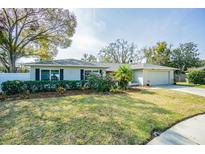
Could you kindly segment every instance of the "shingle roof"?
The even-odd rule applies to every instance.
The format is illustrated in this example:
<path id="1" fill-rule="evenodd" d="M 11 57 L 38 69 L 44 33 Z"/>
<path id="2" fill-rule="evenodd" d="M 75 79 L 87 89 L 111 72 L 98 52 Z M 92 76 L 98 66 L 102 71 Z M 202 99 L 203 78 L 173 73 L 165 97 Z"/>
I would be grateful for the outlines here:
<path id="1" fill-rule="evenodd" d="M 188 70 L 205 70 L 205 66 L 201 67 L 195 68 L 191 68 Z"/>
<path id="2" fill-rule="evenodd" d="M 72 66 L 87 67 L 91 67 L 104 68 L 108 71 L 114 71 L 118 69 L 123 64 L 117 63 L 94 63 L 86 62 L 81 60 L 71 59 L 63 59 L 59 60 L 55 60 L 45 61 L 31 63 L 27 63 L 26 65 L 31 66 Z M 177 70 L 174 68 L 163 66 L 150 64 L 142 63 L 140 64 L 129 64 L 132 70 L 133 69 L 153 69 L 170 70 Z"/>
<path id="3" fill-rule="evenodd" d="M 154 69 L 169 70 L 176 70 L 176 68 L 169 67 L 165 66 L 157 65 L 150 64 L 143 63 L 139 64 L 132 64 L 131 67 L 133 69 Z"/>
<path id="4" fill-rule="evenodd" d="M 60 60 L 56 60 L 44 61 L 38 62 L 28 63 L 25 65 L 32 66 L 76 66 L 91 67 L 95 67 L 106 68 L 108 68 L 94 63 L 86 62 L 81 60 L 73 59 L 62 59 Z"/>
<path id="5" fill-rule="evenodd" d="M 129 64 L 132 70 L 133 69 L 154 69 L 169 70 L 176 70 L 175 68 L 163 66 L 150 64 L 142 63 L 138 64 Z M 122 65 L 124 64 L 116 63 L 96 63 L 102 66 L 104 66 L 109 67 L 105 70 L 110 71 L 114 71 L 118 69 L 121 65 Z"/>

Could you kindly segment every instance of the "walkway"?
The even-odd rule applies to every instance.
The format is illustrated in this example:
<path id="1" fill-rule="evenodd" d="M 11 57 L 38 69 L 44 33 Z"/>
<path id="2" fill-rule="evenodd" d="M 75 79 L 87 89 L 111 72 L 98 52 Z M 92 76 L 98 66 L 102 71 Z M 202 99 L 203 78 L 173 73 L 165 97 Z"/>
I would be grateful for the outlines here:
<path id="1" fill-rule="evenodd" d="M 200 144 L 205 145 L 205 114 L 201 115 L 199 115 L 181 122 L 172 127 L 163 133 L 159 136 L 150 141 L 148 144 L 153 145 L 194 145 Z"/>

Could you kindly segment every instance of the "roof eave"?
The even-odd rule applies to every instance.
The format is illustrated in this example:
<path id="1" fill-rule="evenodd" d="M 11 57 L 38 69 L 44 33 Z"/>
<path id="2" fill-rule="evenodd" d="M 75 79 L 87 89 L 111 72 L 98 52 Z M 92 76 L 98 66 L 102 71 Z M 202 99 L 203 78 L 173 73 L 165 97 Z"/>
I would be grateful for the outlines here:
<path id="1" fill-rule="evenodd" d="M 95 66 L 81 65 L 64 65 L 54 64 L 56 65 L 52 64 L 23 64 L 26 66 L 30 66 L 34 67 L 32 66 L 45 67 L 79 67 L 94 68 L 104 68 L 105 69 L 109 67 L 99 66 Z"/>

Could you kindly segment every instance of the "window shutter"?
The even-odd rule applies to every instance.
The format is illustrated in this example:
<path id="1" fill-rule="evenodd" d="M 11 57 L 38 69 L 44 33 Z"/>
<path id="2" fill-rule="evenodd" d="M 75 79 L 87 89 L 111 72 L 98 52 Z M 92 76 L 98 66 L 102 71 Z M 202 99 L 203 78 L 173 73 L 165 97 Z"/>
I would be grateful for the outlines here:
<path id="1" fill-rule="evenodd" d="M 80 79 L 83 80 L 84 80 L 84 70 L 82 68 L 80 71 Z"/>
<path id="2" fill-rule="evenodd" d="M 101 69 L 100 72 L 101 76 L 103 76 L 103 73 Z"/>
<path id="3" fill-rule="evenodd" d="M 35 80 L 40 80 L 40 69 L 35 69 Z"/>
<path id="4" fill-rule="evenodd" d="M 64 69 L 60 69 L 60 80 L 64 80 Z"/>

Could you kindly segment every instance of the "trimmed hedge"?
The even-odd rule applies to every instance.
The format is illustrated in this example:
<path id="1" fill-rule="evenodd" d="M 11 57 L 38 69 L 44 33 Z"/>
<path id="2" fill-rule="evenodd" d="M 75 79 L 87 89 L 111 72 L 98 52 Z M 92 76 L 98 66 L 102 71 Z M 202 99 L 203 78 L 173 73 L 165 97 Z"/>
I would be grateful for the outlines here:
<path id="1" fill-rule="evenodd" d="M 12 95 L 22 93 L 29 90 L 31 92 L 29 93 L 46 92 L 50 92 L 57 91 L 55 90 L 59 87 L 62 87 L 66 89 L 67 90 L 73 89 L 73 90 L 82 88 L 82 86 L 87 82 L 83 80 L 79 81 L 80 80 L 76 81 L 65 80 L 59 81 L 24 81 L 14 80 L 12 81 L 7 81 L 2 83 L 1 86 L 2 91 L 8 95 Z"/>
<path id="2" fill-rule="evenodd" d="M 191 70 L 193 71 L 189 71 L 187 75 L 188 81 L 195 84 L 204 84 L 205 82 L 205 71 L 197 70 Z"/>

